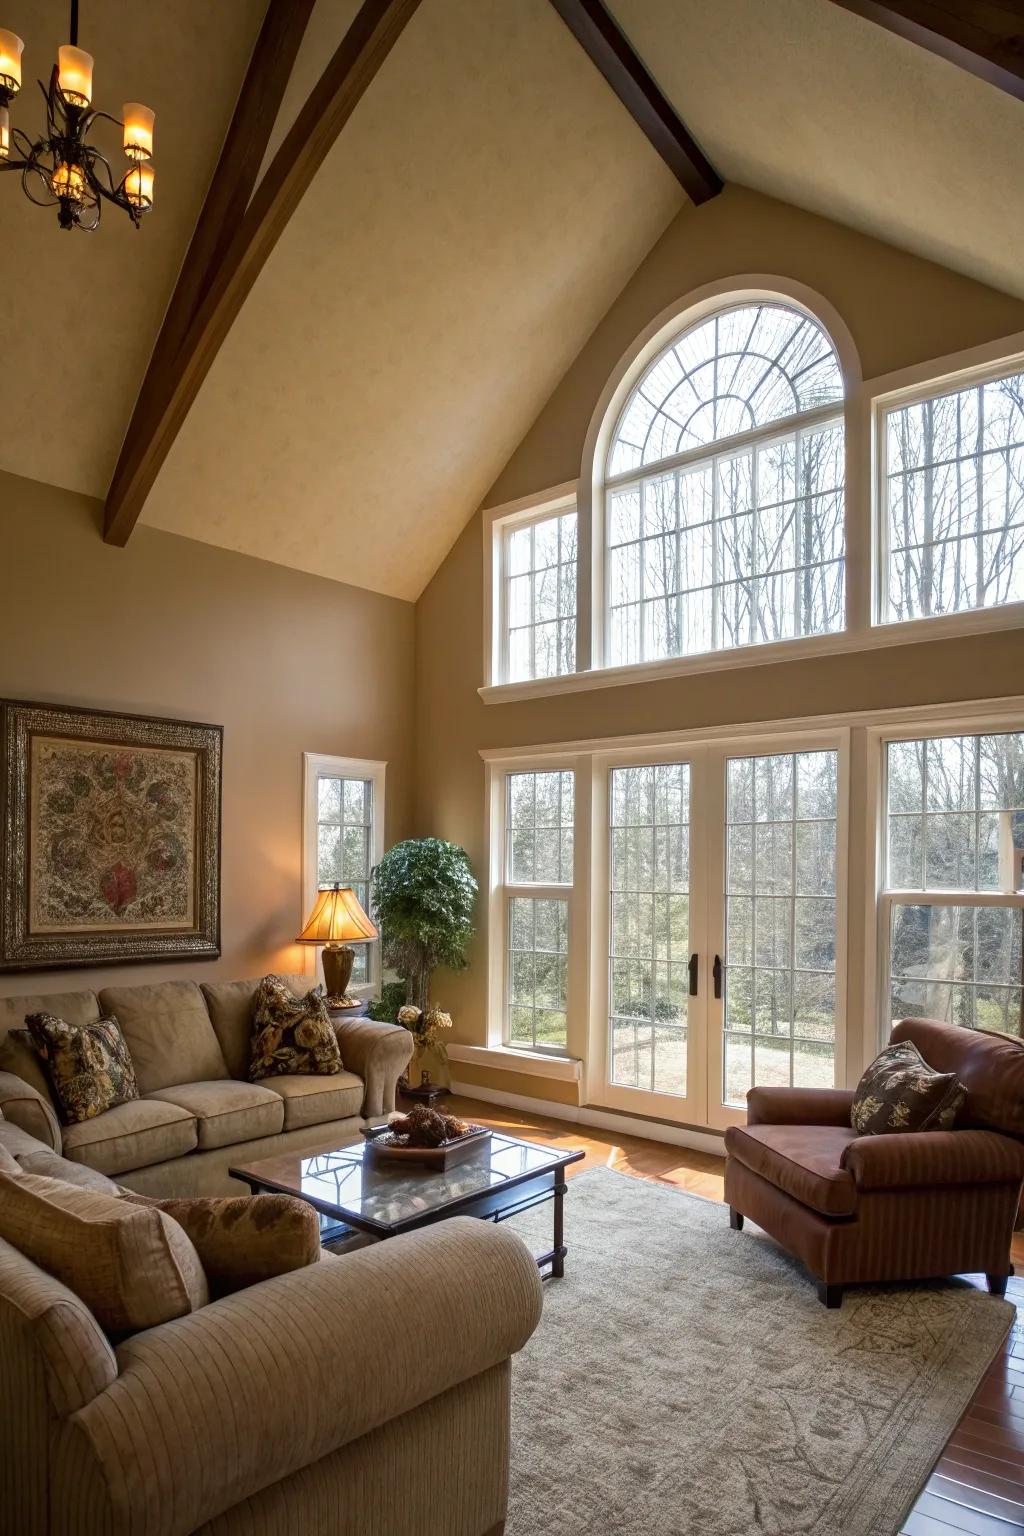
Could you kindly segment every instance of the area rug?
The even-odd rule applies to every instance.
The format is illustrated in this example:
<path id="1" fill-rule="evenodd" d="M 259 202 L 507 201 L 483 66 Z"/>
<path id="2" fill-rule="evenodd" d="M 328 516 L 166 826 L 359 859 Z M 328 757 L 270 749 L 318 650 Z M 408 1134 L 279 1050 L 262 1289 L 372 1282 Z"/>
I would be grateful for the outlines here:
<path id="1" fill-rule="evenodd" d="M 545 1282 L 544 1320 L 514 1364 L 511 1488 L 508 1536 L 814 1536 L 894 1536 L 1013 1320 L 1013 1306 L 960 1282 L 848 1291 L 841 1310 L 825 1310 L 806 1274 L 757 1228 L 732 1232 L 723 1205 L 610 1170 L 596 1168 L 571 1179 L 565 1205 L 568 1255 L 565 1279 Z M 536 1252 L 550 1246 L 550 1204 L 510 1222 Z"/>

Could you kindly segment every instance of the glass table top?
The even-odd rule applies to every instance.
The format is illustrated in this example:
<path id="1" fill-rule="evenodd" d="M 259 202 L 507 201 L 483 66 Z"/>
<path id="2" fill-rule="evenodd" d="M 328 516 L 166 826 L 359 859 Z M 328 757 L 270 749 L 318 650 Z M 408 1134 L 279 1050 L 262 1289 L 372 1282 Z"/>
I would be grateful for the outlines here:
<path id="1" fill-rule="evenodd" d="M 496 1133 L 465 1161 L 447 1170 L 433 1170 L 425 1166 L 372 1160 L 365 1140 L 334 1150 L 300 1158 L 287 1156 L 264 1160 L 236 1170 L 244 1176 L 314 1201 L 322 1209 L 326 1206 L 342 1220 L 369 1222 L 380 1229 L 403 1224 L 446 1206 L 552 1170 L 582 1156 L 580 1152 L 528 1143 Z"/>

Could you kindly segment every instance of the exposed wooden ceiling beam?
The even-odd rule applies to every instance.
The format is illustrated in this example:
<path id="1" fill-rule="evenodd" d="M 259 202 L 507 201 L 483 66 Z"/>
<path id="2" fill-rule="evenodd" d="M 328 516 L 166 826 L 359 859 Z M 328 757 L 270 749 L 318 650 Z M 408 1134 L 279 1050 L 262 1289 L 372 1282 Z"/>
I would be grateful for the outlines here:
<path id="1" fill-rule="evenodd" d="M 165 348 L 157 369 L 150 368 L 106 498 L 104 537 L 109 544 L 125 545 L 137 521 L 156 477 L 219 350 L 256 279 L 327 154 L 422 0 L 366 0 L 249 201 L 252 186 L 212 224 L 202 246 L 211 265 L 189 279 L 196 306 L 178 343 Z M 235 180 L 243 154 L 248 168 L 255 157 L 257 173 L 276 111 L 270 118 L 259 155 L 250 154 L 243 138 L 235 138 L 236 161 L 219 167 L 214 179 Z M 292 0 L 280 0 L 281 10 L 298 9 Z"/>
<path id="2" fill-rule="evenodd" d="M 869 20 L 978 76 L 1017 98 L 1024 101 L 1024 7 L 1019 0 L 884 0 L 831 0 L 835 4 Z"/>
<path id="3" fill-rule="evenodd" d="M 685 126 L 601 0 L 549 0 L 632 117 L 696 205 L 707 201 L 722 191 L 723 182 Z"/>

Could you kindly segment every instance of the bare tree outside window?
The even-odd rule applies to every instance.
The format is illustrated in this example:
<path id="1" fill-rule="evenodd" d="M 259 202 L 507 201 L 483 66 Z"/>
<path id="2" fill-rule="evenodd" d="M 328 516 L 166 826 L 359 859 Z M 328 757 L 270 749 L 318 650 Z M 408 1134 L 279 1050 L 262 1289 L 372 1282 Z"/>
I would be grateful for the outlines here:
<path id="1" fill-rule="evenodd" d="M 608 556 L 609 661 L 620 665 L 833 632 L 844 627 L 844 474 L 843 383 L 836 356 L 822 328 L 804 314 L 778 304 L 740 305 L 685 331 L 647 370 L 624 409 L 609 455 L 606 500 Z"/>
<path id="2" fill-rule="evenodd" d="M 883 617 L 897 622 L 991 607 L 1024 600 L 1024 373 L 888 411 L 882 435 L 885 457 L 885 525 L 888 544 Z"/>

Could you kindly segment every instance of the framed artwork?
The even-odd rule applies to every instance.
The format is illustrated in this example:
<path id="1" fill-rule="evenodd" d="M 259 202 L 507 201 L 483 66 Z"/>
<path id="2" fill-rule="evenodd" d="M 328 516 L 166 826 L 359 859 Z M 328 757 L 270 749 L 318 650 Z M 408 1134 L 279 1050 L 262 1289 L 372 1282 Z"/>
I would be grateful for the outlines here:
<path id="1" fill-rule="evenodd" d="M 0 972 L 158 959 L 216 958 L 220 952 L 220 843 L 222 727 L 172 720 L 2 700 L 0 710 Z"/>

